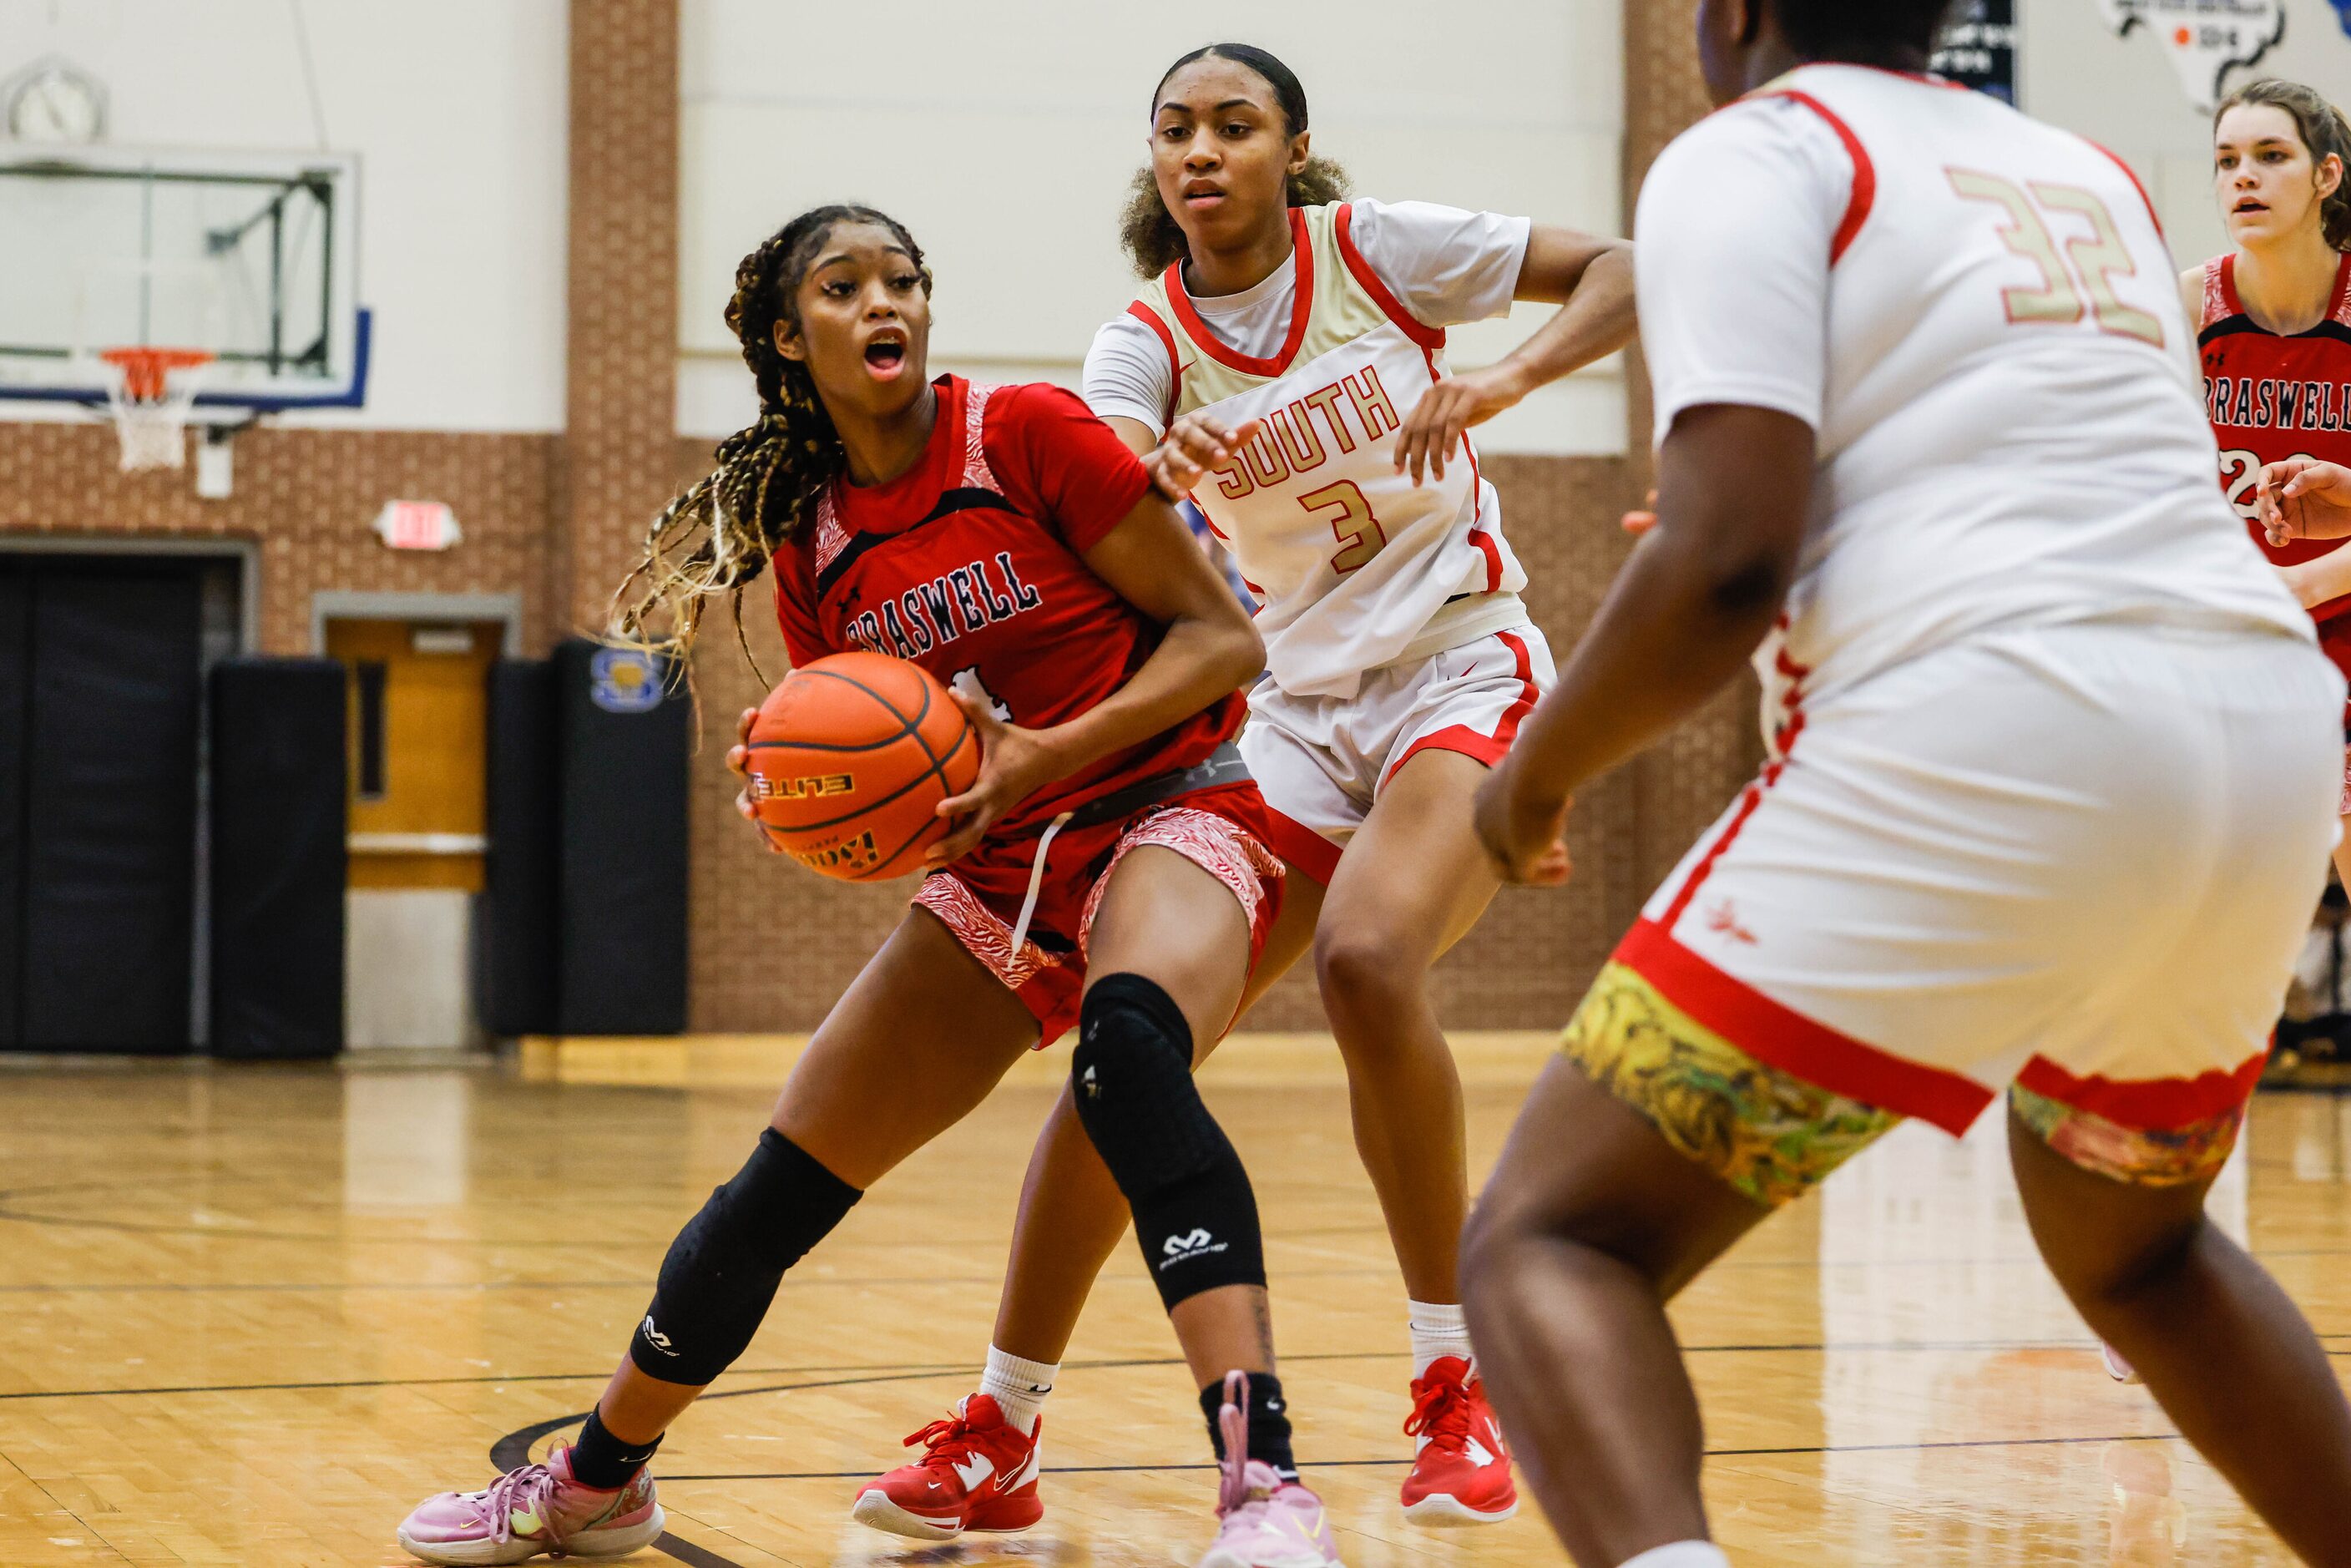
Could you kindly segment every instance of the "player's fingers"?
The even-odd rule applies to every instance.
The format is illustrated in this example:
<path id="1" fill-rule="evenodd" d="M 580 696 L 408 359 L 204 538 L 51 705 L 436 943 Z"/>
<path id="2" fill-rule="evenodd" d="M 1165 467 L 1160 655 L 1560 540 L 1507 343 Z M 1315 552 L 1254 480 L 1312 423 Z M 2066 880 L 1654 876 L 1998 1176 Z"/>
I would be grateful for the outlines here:
<path id="1" fill-rule="evenodd" d="M 1399 434 L 1395 461 L 1397 473 L 1408 475 L 1413 485 L 1416 486 L 1421 483 L 1426 459 L 1426 431 L 1419 416 L 1416 413 L 1411 423 Z"/>
<path id="2" fill-rule="evenodd" d="M 942 800 L 935 809 L 935 815 L 944 819 L 956 818 L 983 809 L 992 798 L 992 783 L 984 777 L 964 793 Z"/>
<path id="3" fill-rule="evenodd" d="M 727 750 L 724 762 L 728 770 L 738 775 L 747 775 L 748 747 L 744 744 L 737 744 Z"/>
<path id="4" fill-rule="evenodd" d="M 1006 727 L 994 713 L 991 703 L 985 696 L 977 696 L 961 688 L 951 688 L 950 695 L 978 733 L 982 745 L 984 758 L 993 747 L 995 737 L 1002 734 Z"/>
<path id="5" fill-rule="evenodd" d="M 738 743 L 746 745 L 749 742 L 753 727 L 758 716 L 758 710 L 755 708 L 745 708 L 738 716 L 737 738 Z"/>
<path id="6" fill-rule="evenodd" d="M 757 809 L 747 790 L 738 792 L 734 802 L 737 811 L 747 820 L 758 821 Z"/>

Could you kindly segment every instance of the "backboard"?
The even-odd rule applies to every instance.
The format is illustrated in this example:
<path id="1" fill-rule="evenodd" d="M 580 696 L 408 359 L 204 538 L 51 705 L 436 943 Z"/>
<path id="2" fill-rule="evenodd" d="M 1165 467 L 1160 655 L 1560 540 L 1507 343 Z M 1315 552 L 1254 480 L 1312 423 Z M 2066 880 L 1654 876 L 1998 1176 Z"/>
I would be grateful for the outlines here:
<path id="1" fill-rule="evenodd" d="M 0 147 L 0 399 L 105 405 L 109 378 L 100 352 L 125 347 L 195 348 L 215 355 L 192 414 L 198 423 L 239 424 L 254 416 L 306 408 L 357 407 L 365 402 L 371 319 L 357 302 L 357 162 L 333 154 Z"/>

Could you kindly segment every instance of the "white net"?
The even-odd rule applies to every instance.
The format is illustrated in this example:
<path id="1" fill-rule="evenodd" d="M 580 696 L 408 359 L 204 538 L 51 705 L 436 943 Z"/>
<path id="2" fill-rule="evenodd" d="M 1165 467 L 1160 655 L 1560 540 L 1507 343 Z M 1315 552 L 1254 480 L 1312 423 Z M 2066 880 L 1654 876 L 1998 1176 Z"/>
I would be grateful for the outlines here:
<path id="1" fill-rule="evenodd" d="M 193 402 L 213 357 L 196 350 L 138 350 L 108 351 L 103 357 L 111 372 L 108 384 L 110 413 L 119 435 L 120 471 L 182 467 L 185 461 L 185 435 Z"/>

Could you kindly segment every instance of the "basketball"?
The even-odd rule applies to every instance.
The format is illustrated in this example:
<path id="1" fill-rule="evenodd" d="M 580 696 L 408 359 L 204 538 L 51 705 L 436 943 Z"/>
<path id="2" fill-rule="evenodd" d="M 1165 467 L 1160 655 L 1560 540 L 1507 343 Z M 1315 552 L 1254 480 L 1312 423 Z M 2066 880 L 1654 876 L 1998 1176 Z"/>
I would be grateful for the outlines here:
<path id="1" fill-rule="evenodd" d="M 803 865 L 827 877 L 850 882 L 884 881 L 915 873 L 925 852 L 949 831 L 936 806 L 971 787 L 980 766 L 980 746 L 975 730 L 943 685 L 916 664 L 879 653 L 852 651 L 822 658 L 791 673 L 763 702 L 748 740 L 749 790 L 763 832 Z"/>

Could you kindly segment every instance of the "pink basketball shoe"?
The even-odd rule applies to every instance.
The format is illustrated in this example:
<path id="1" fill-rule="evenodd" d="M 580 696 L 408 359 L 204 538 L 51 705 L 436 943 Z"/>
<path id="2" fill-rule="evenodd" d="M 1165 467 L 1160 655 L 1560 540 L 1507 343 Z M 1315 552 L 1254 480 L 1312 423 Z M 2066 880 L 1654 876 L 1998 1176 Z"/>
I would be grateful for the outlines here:
<path id="1" fill-rule="evenodd" d="M 1220 1526 L 1217 1540 L 1197 1568 L 1342 1568 L 1324 1509 L 1316 1494 L 1297 1481 L 1284 1483 L 1270 1465 L 1247 1458 L 1247 1375 L 1237 1371 L 1228 1375 L 1219 1423 L 1224 1448 L 1218 1511 Z"/>
<path id="2" fill-rule="evenodd" d="M 572 1480 L 568 1448 L 558 1448 L 546 1464 L 527 1465 L 507 1473 L 481 1492 L 437 1494 L 423 1502 L 397 1529 L 399 1544 L 422 1561 L 438 1565 L 518 1564 L 541 1554 L 596 1558 L 624 1556 L 641 1550 L 662 1534 L 665 1522 L 649 1471 L 643 1470 L 623 1489 L 601 1491 Z"/>

